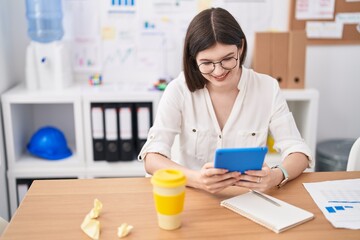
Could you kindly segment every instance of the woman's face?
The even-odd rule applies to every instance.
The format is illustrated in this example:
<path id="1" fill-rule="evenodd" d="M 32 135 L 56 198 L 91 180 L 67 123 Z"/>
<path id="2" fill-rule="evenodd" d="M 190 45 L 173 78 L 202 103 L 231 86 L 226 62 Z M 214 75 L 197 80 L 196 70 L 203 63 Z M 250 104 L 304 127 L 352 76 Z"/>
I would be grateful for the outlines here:
<path id="1" fill-rule="evenodd" d="M 202 74 L 208 81 L 207 85 L 211 87 L 220 88 L 230 88 L 237 87 L 238 83 L 241 73 L 241 68 L 239 68 L 239 60 L 241 53 L 241 49 L 238 49 L 236 45 L 228 45 L 217 43 L 215 45 L 209 48 L 198 53 L 196 57 L 196 61 Z"/>

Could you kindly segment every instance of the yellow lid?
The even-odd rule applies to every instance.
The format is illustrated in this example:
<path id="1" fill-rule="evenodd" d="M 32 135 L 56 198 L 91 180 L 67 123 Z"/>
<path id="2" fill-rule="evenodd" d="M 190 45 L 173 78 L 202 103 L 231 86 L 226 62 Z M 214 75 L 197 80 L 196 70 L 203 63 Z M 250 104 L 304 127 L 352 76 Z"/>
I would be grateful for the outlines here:
<path id="1" fill-rule="evenodd" d="M 173 169 L 160 169 L 155 172 L 151 179 L 151 183 L 154 185 L 167 188 L 182 186 L 186 184 L 186 178 L 182 171 Z"/>

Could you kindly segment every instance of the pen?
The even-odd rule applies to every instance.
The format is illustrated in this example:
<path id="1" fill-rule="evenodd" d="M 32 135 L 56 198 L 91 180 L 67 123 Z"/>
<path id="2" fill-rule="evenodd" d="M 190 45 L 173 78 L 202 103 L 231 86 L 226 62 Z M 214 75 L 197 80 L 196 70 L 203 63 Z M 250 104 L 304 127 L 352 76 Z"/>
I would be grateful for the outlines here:
<path id="1" fill-rule="evenodd" d="M 255 190 L 250 190 L 251 192 L 267 201 L 279 207 L 281 206 L 280 204 L 273 200 L 269 198 L 263 194 Z"/>

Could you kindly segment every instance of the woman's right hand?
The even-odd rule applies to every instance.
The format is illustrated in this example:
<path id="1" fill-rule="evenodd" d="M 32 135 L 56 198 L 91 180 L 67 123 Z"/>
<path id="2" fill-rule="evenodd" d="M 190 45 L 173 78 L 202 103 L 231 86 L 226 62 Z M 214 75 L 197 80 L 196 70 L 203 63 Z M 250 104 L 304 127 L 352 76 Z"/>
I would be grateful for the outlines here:
<path id="1" fill-rule="evenodd" d="M 200 172 L 199 180 L 200 186 L 199 188 L 211 193 L 215 193 L 235 184 L 240 179 L 241 173 L 237 172 L 228 172 L 228 170 L 224 169 L 214 168 L 214 164 L 213 162 L 209 162 L 209 163 L 204 164 Z"/>

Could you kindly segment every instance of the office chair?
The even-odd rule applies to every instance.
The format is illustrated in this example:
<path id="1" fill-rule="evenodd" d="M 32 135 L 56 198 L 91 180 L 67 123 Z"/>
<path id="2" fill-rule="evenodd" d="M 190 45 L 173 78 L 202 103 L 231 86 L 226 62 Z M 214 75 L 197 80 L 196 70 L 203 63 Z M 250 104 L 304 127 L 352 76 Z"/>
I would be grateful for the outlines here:
<path id="1" fill-rule="evenodd" d="M 1 236 L 6 227 L 8 223 L 7 221 L 0 217 L 0 236 Z"/>
<path id="2" fill-rule="evenodd" d="M 354 143 L 351 148 L 348 160 L 347 167 L 346 171 L 360 171 L 360 136 Z"/>

